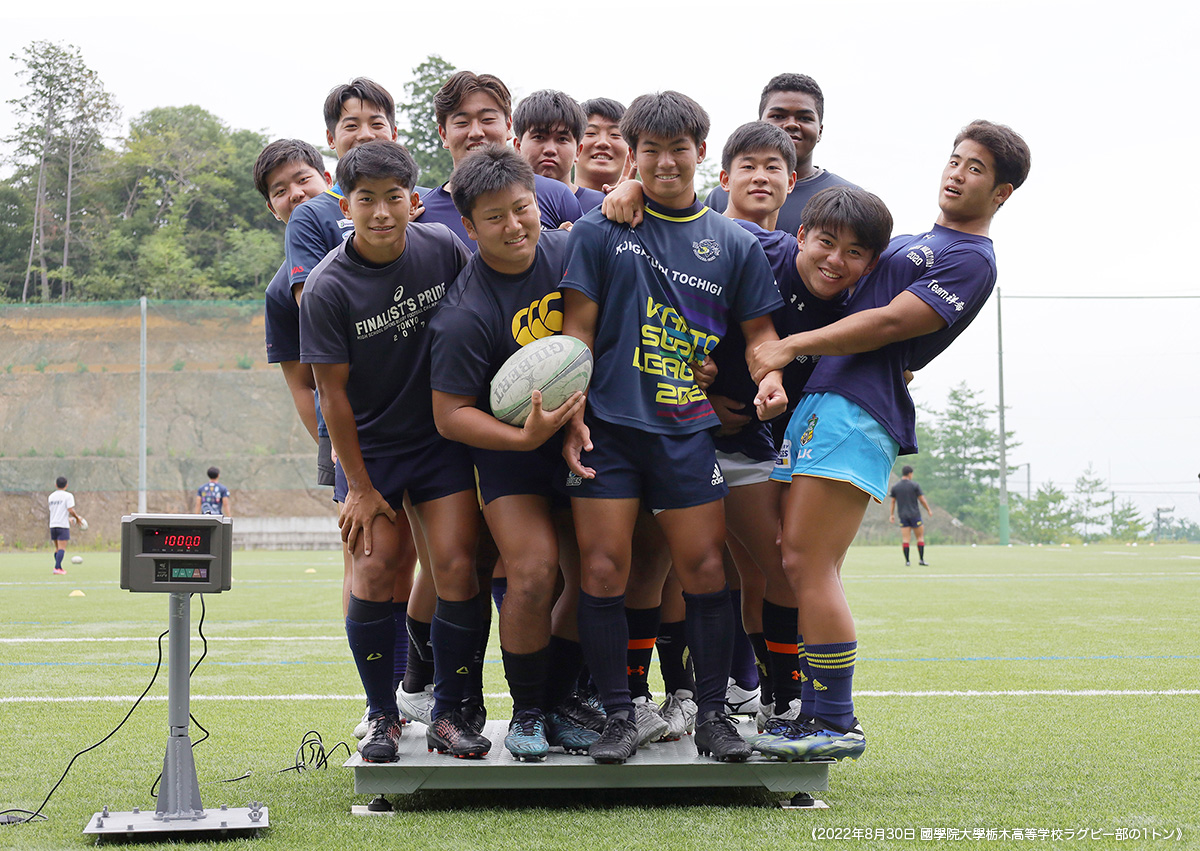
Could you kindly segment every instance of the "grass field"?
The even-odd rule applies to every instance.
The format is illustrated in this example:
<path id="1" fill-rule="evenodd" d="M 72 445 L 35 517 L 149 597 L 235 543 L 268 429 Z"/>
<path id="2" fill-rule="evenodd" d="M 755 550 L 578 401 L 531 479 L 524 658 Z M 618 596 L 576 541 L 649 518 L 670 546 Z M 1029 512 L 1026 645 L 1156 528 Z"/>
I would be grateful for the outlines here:
<path id="1" fill-rule="evenodd" d="M 1200 845 L 1200 547 L 930 548 L 928 568 L 904 568 L 898 547 L 855 547 L 847 558 L 844 579 L 860 627 L 856 706 L 870 742 L 863 760 L 831 769 L 827 811 L 782 811 L 769 806 L 782 796 L 746 790 L 607 790 L 601 793 L 424 792 L 401 800 L 393 818 L 353 817 L 348 810 L 368 797 L 355 795 L 340 749 L 328 770 L 287 771 L 307 730 L 317 730 L 328 747 L 348 736 L 363 706 L 338 615 L 341 565 L 339 553 L 235 552 L 233 591 L 205 598 L 209 654 L 192 679 L 192 712 L 212 735 L 194 751 L 204 804 L 244 806 L 253 799 L 268 802 L 272 827 L 252 843 L 262 849 L 402 847 L 406 849 L 499 848 L 787 849 L 833 843 L 869 848 L 907 848 L 952 841 L 974 847 L 1146 847 L 1169 840 L 1176 848 Z M 148 683 L 156 661 L 155 639 L 167 624 L 167 598 L 119 590 L 117 554 L 90 552 L 64 576 L 52 576 L 50 554 L 46 551 L 0 554 L 0 808 L 36 809 L 75 752 L 108 734 Z M 0 848 L 71 848 L 91 844 L 81 831 L 96 810 L 154 809 L 150 788 L 161 766 L 167 732 L 165 667 L 147 700 L 113 739 L 79 759 L 45 809 L 48 822 L 0 827 Z M 508 717 L 497 643 L 493 639 L 486 681 L 491 717 Z M 489 759 L 508 759 L 498 742 Z M 201 611 L 193 601 L 193 633 Z M 942 832 L 922 841 L 922 829 Z"/>

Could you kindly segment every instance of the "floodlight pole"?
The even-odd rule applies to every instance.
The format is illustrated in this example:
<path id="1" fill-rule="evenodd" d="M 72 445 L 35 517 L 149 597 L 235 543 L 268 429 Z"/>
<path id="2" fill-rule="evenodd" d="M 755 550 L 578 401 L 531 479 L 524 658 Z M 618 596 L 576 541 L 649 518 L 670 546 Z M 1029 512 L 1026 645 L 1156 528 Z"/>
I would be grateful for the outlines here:
<path id="1" fill-rule="evenodd" d="M 147 350 L 147 298 L 143 295 L 140 299 L 140 361 L 139 436 L 138 457 L 139 461 L 138 502 L 138 514 L 147 513 L 147 483 L 146 454 L 147 419 L 147 366 L 146 362 Z"/>
<path id="2" fill-rule="evenodd" d="M 999 543 L 1003 546 L 1009 545 L 1010 540 L 1007 477 L 1005 414 L 1003 356 L 1001 295 L 1000 288 L 996 287 L 998 350 L 999 403 L 998 411 L 999 433 L 999 513 L 998 521 L 999 533 Z"/>

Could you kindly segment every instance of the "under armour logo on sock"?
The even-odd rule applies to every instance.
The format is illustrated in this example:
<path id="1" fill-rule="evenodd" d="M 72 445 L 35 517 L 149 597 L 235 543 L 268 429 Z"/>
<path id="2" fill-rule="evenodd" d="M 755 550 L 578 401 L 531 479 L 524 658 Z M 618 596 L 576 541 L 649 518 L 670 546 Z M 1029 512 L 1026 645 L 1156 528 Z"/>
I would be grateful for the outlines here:
<path id="1" fill-rule="evenodd" d="M 638 666 L 636 667 L 627 667 L 627 676 L 632 676 L 636 674 L 642 676 L 646 674 L 646 670 L 644 666 Z"/>
<path id="2" fill-rule="evenodd" d="M 801 681 L 802 677 L 801 673 L 797 671 L 791 671 L 791 678 L 794 681 Z"/>

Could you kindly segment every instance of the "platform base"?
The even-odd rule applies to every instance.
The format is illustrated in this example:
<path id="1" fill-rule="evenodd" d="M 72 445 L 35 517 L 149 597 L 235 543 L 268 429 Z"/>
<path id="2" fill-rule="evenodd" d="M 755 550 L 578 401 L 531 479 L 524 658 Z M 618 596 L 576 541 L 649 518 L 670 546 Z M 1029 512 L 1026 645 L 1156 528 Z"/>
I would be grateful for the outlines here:
<path id="1" fill-rule="evenodd" d="M 249 832 L 255 832 L 269 826 L 268 807 L 253 802 L 250 807 L 234 808 L 225 806 L 201 811 L 195 816 L 165 816 L 153 811 L 111 812 L 106 807 L 91 818 L 82 832 L 97 835 L 98 840 L 122 837 L 142 837 L 153 834 L 185 834 L 218 838 L 222 835 L 242 836 Z"/>
<path id="2" fill-rule="evenodd" d="M 640 749 L 636 755 L 623 765 L 599 765 L 586 756 L 568 755 L 553 749 L 544 762 L 516 762 L 502 745 L 509 722 L 500 720 L 487 723 L 484 733 L 493 743 L 492 751 L 484 759 L 459 759 L 427 751 L 424 725 L 417 723 L 405 726 L 396 763 L 365 763 L 356 752 L 344 765 L 354 771 L 354 792 L 361 794 L 410 794 L 420 790 L 477 789 L 581 789 L 612 788 L 759 787 L 775 792 L 790 793 L 827 791 L 830 760 L 789 763 L 756 755 L 744 763 L 722 763 L 698 755 L 691 735 L 676 742 L 655 743 Z"/>

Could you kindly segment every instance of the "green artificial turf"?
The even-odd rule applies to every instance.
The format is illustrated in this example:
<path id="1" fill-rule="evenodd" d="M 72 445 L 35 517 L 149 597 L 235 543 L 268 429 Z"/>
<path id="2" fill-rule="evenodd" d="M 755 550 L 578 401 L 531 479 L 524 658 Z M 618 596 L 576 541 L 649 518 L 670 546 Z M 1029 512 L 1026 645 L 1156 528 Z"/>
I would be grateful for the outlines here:
<path id="1" fill-rule="evenodd" d="M 778 794 L 749 790 L 694 789 L 502 792 L 426 792 L 395 798 L 397 816 L 355 818 L 348 809 L 369 799 L 355 795 L 343 748 L 332 752 L 330 768 L 287 772 L 307 731 L 317 731 L 328 750 L 349 737 L 363 707 L 340 620 L 341 559 L 338 553 L 237 552 L 232 591 L 204 598 L 208 655 L 191 680 L 192 713 L 212 734 L 194 752 L 205 806 L 265 801 L 272 826 L 258 838 L 221 842 L 220 846 L 270 849 L 402 847 L 408 849 L 796 848 L 838 844 L 867 848 L 912 848 L 953 842 L 975 848 L 1152 846 L 1197 847 L 1200 837 L 1200 637 L 1200 546 L 1097 546 L 1069 548 L 929 547 L 927 568 L 904 567 L 898 546 L 852 548 L 843 572 L 859 631 L 856 708 L 870 743 L 862 760 L 830 769 L 829 811 L 775 810 Z M 36 809 L 75 752 L 101 739 L 121 720 L 154 671 L 157 637 L 167 624 L 167 597 L 119 590 L 117 554 L 90 552 L 64 576 L 52 576 L 49 552 L 0 553 L 0 640 L 0 663 L 0 808 Z M 166 666 L 147 699 L 111 740 L 79 758 L 46 807 L 45 823 L 0 826 L 0 848 L 74 848 L 92 843 L 81 831 L 95 810 L 153 809 L 151 786 L 161 766 L 166 735 Z M 508 717 L 505 687 L 494 636 L 484 681 L 491 717 Z M 192 603 L 193 660 L 201 653 L 199 600 Z M 488 759 L 508 759 L 498 742 Z"/>

